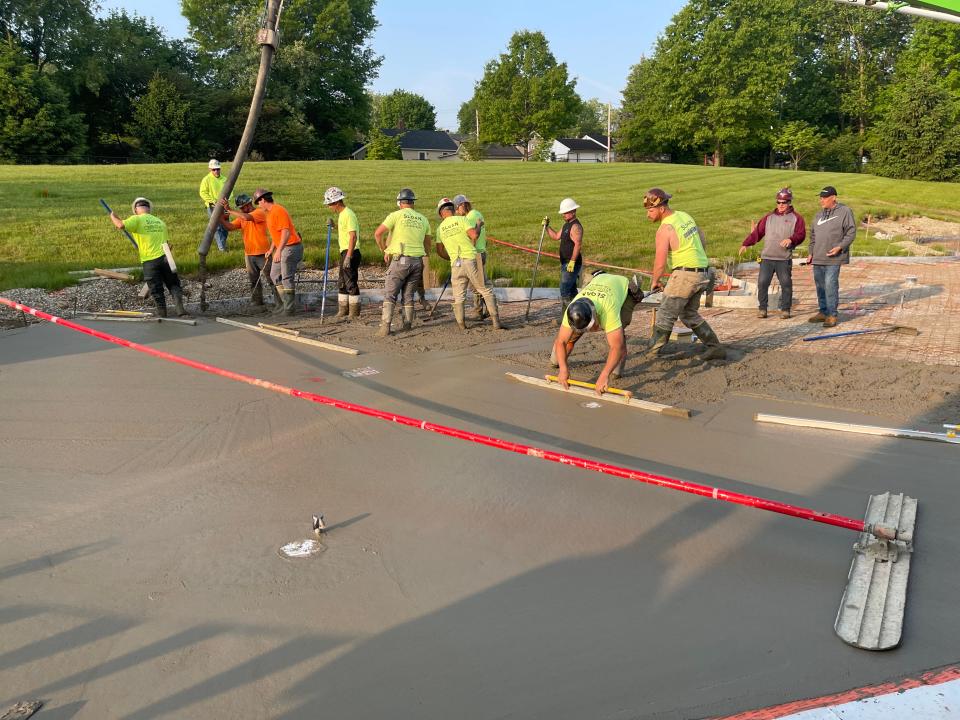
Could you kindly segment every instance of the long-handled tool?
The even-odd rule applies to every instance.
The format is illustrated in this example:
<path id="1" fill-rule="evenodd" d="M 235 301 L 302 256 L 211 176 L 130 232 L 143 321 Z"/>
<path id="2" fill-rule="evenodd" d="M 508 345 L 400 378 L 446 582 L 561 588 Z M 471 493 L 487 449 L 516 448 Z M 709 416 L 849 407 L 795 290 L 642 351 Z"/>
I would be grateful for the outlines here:
<path id="1" fill-rule="evenodd" d="M 162 248 L 172 272 L 177 273 L 177 266 L 175 261 L 169 244 L 164 241 Z M 123 227 L 122 232 L 139 252 L 139 247 L 130 233 Z M 112 214 L 112 210 L 103 199 L 98 200 L 108 214 Z"/>
<path id="2" fill-rule="evenodd" d="M 328 219 L 327 224 L 327 230 L 325 256 L 324 271 L 322 287 L 321 310 L 321 314 L 320 323 L 322 324 L 324 319 L 327 285 L 328 280 L 329 262 L 331 239 L 333 223 L 332 219 Z"/>
<path id="3" fill-rule="evenodd" d="M 446 290 L 450 283 L 450 278 L 448 277 L 443 286 L 442 289 L 428 315 L 428 318 L 432 318 L 436 309 L 440 302 Z"/>
<path id="4" fill-rule="evenodd" d="M 134 239 L 130 233 L 124 228 L 122 231 L 123 233 L 131 243 L 134 247 L 139 253 L 139 247 Z M 108 214 L 114 213 L 102 197 L 99 201 L 102 206 Z"/>
<path id="5" fill-rule="evenodd" d="M 568 385 L 590 389 L 596 389 L 596 385 L 593 383 L 575 380 L 573 379 L 568 379 Z M 619 388 L 608 387 L 604 392 L 618 395 L 629 398 L 632 398 L 632 392 L 627 390 L 617 389 Z M 558 376 L 548 374 L 544 376 L 547 381 L 559 383 L 559 379 Z"/>
<path id="6" fill-rule="evenodd" d="M 895 333 L 913 336 L 919 335 L 919 329 L 910 326 L 900 325 L 887 325 L 879 328 L 855 330 L 826 334 L 802 338 L 806 342 L 815 341 L 850 336 L 866 334 L 878 334 Z"/>
<path id="7" fill-rule="evenodd" d="M 846 642 L 860 648 L 877 650 L 895 648 L 901 640 L 908 579 L 916 525 L 917 501 L 902 494 L 883 493 L 869 498 L 865 519 L 861 520 L 639 470 L 631 469 L 428 421 L 324 396 L 213 366 L 98 331 L 1 297 L 0 304 L 80 333 L 197 370 L 289 396 L 367 416 L 412 429 L 434 433 L 543 461 L 548 461 L 726 502 L 751 507 L 854 531 L 860 533 L 835 626 L 836 633 Z"/>
<path id="8" fill-rule="evenodd" d="M 541 255 L 544 238 L 549 219 L 546 215 L 542 221 L 542 230 L 538 245 L 534 269 L 531 280 L 531 284 L 528 297 L 528 301 L 525 316 L 525 321 L 529 319 L 530 308 L 532 300 L 535 282 Z"/>

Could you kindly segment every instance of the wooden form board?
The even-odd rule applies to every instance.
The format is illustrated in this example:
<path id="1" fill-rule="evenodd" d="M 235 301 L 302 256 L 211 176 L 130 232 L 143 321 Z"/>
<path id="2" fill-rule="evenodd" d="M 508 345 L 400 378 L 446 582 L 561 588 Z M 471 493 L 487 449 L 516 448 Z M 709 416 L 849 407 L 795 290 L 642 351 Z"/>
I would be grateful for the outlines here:
<path id="1" fill-rule="evenodd" d="M 757 413 L 754 421 L 759 422 L 789 426 L 827 430 L 838 432 L 873 435 L 878 436 L 925 440 L 955 444 L 960 444 L 960 437 L 950 437 L 950 433 L 940 433 L 906 429 L 891 428 L 847 423 L 815 420 Z"/>
<path id="2" fill-rule="evenodd" d="M 358 355 L 359 351 L 356 349 L 312 339 L 293 335 L 288 332 L 282 332 L 251 325 L 246 323 L 235 321 L 220 317 L 216 317 L 216 321 L 228 325 L 241 328 L 295 342 L 306 344 L 325 349 L 352 355 Z"/>
<path id="3" fill-rule="evenodd" d="M 690 417 L 690 410 L 633 398 L 608 393 L 598 397 L 593 390 L 571 386 L 566 391 L 561 385 L 541 378 L 522 375 L 515 373 L 507 372 L 507 376 L 515 380 L 540 387 L 608 402 L 669 416 L 687 419 Z"/>

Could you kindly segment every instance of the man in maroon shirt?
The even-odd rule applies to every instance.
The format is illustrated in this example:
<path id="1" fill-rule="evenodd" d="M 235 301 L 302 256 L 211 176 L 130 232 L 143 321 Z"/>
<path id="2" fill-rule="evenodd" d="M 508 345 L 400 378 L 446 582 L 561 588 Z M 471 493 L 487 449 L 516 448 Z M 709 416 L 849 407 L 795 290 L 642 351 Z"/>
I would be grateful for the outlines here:
<path id="1" fill-rule="evenodd" d="M 774 273 L 777 277 L 781 288 L 779 307 L 781 318 L 786 319 L 791 317 L 792 297 L 792 257 L 793 249 L 804 241 L 806 233 L 803 217 L 796 213 L 791 203 L 793 198 L 791 188 L 782 188 L 776 195 L 776 209 L 766 214 L 742 243 L 739 254 L 762 239 L 764 243 L 762 251 L 758 280 L 758 318 L 767 318 L 768 292 Z"/>

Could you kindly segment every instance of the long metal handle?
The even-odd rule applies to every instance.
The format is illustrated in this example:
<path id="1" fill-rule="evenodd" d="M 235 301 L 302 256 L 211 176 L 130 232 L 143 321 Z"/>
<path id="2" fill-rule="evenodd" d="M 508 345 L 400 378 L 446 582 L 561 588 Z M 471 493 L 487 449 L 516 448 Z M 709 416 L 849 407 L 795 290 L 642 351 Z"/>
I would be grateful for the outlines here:
<path id="1" fill-rule="evenodd" d="M 535 282 L 541 254 L 543 241 L 548 223 L 548 217 L 544 217 L 542 224 L 542 231 L 538 245 L 534 271 L 533 271 L 525 316 L 525 321 L 529 319 L 529 315 Z"/>
<path id="2" fill-rule="evenodd" d="M 125 228 L 121 231 L 139 252 L 139 248 L 136 242 L 129 232 Z M 112 210 L 103 199 L 98 200 L 108 214 L 112 214 Z"/>
<path id="3" fill-rule="evenodd" d="M 440 293 L 431 310 L 428 317 L 432 318 L 437 307 L 450 283 L 450 278 L 448 277 L 443 286 Z"/>

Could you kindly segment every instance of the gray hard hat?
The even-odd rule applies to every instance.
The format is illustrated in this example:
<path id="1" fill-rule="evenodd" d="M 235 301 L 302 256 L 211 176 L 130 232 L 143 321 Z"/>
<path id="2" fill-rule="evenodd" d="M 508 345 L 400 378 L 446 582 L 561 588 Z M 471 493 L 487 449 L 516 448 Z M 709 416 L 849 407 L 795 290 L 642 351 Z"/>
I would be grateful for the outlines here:
<path id="1" fill-rule="evenodd" d="M 248 194 L 243 193 L 236 196 L 235 201 L 237 207 L 241 207 L 253 204 L 253 200 Z"/>
<path id="2" fill-rule="evenodd" d="M 568 305 L 566 312 L 570 325 L 575 329 L 582 332 L 588 330 L 596 318 L 596 312 L 593 303 L 584 296 L 575 300 Z"/>
<path id="3" fill-rule="evenodd" d="M 453 199 L 453 203 L 456 208 L 464 204 L 471 203 L 468 197 L 462 194 L 457 194 Z"/>
<path id="4" fill-rule="evenodd" d="M 409 188 L 404 188 L 398 193 L 397 200 L 399 202 L 413 202 L 417 199 L 413 190 Z"/>

